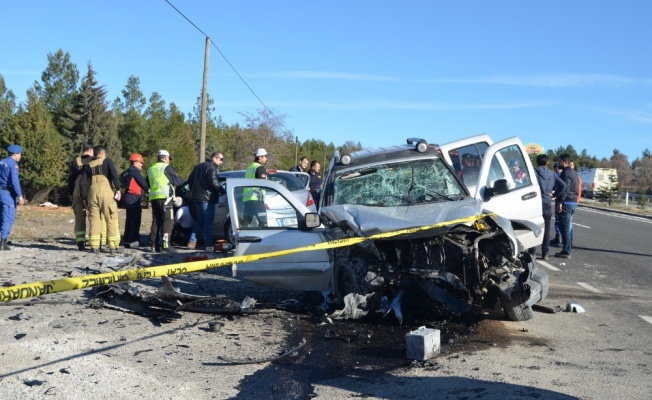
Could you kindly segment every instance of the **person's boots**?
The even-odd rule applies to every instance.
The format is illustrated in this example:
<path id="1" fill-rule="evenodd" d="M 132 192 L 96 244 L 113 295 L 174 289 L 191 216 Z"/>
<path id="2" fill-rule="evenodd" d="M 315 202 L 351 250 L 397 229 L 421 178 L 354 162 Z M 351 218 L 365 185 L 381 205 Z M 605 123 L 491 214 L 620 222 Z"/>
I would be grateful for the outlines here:
<path id="1" fill-rule="evenodd" d="M 85 243 L 83 242 L 78 242 L 77 245 L 78 250 L 82 251 L 85 250 Z"/>
<path id="2" fill-rule="evenodd" d="M 7 251 L 11 250 L 10 247 L 7 246 L 7 239 L 0 239 L 0 251 Z"/>

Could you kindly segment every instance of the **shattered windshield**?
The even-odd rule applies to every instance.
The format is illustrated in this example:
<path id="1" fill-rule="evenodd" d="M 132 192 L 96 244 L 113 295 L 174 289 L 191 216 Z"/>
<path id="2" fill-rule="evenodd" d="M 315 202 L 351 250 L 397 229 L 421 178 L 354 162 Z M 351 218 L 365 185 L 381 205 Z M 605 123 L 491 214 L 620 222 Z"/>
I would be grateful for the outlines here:
<path id="1" fill-rule="evenodd" d="M 451 201 L 458 199 L 467 194 L 444 163 L 438 158 L 411 160 L 392 163 L 370 165 L 339 171 L 333 181 L 333 201 L 331 205 L 347 204 L 385 207 L 406 206 L 430 202 Z"/>

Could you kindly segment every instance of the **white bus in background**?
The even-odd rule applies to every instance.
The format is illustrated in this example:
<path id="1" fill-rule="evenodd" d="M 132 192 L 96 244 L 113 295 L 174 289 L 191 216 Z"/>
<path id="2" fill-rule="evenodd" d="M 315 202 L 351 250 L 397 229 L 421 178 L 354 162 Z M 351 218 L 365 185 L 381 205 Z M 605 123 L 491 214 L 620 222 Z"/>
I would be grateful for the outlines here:
<path id="1" fill-rule="evenodd" d="M 611 174 L 617 178 L 617 170 L 614 168 L 590 168 L 592 169 L 583 170 L 578 172 L 579 177 L 582 179 L 582 197 L 593 198 L 598 194 L 601 188 L 612 184 L 610 178 Z"/>

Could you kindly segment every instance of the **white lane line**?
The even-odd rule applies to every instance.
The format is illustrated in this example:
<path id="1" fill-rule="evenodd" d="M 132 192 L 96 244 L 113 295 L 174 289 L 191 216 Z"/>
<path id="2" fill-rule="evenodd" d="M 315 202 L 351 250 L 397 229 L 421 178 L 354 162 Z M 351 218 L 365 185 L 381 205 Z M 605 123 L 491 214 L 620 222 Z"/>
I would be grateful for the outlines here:
<path id="1" fill-rule="evenodd" d="M 597 293 L 602 293 L 602 291 L 586 283 L 581 282 L 577 282 L 578 285 L 592 292 Z"/>
<path id="2" fill-rule="evenodd" d="M 585 228 L 590 229 L 591 229 L 591 227 L 584 225 L 579 224 L 577 223 L 573 223 L 573 225 L 574 225 Z"/>
<path id="3" fill-rule="evenodd" d="M 536 262 L 553 271 L 560 271 L 560 269 L 546 262 L 541 260 L 537 260 Z"/>
<path id="4" fill-rule="evenodd" d="M 643 319 L 645 321 L 651 324 L 652 324 L 652 317 L 648 316 L 640 315 L 638 316 Z"/>
<path id="5" fill-rule="evenodd" d="M 581 211 L 591 212 L 594 213 L 611 216 L 616 218 L 627 219 L 642 222 L 648 223 L 652 223 L 652 219 L 630 215 L 620 214 L 613 212 L 606 211 L 606 212 L 598 210 L 588 208 L 584 207 Z"/>

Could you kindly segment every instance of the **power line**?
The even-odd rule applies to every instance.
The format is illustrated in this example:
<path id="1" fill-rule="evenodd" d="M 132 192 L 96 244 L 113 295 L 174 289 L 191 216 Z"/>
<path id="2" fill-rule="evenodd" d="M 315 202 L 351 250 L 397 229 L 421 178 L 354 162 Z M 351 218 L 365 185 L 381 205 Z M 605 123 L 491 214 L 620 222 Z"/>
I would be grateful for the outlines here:
<path id="1" fill-rule="evenodd" d="M 233 71 L 239 78 L 242 82 L 262 105 L 279 124 L 287 131 L 289 131 L 287 127 L 283 123 L 266 105 L 245 80 L 226 57 L 211 39 L 211 44 L 218 52 Z M 210 36 L 208 35 L 192 21 L 169 1 L 170 0 L 165 0 L 171 7 L 185 19 L 204 36 L 210 39 Z"/>

